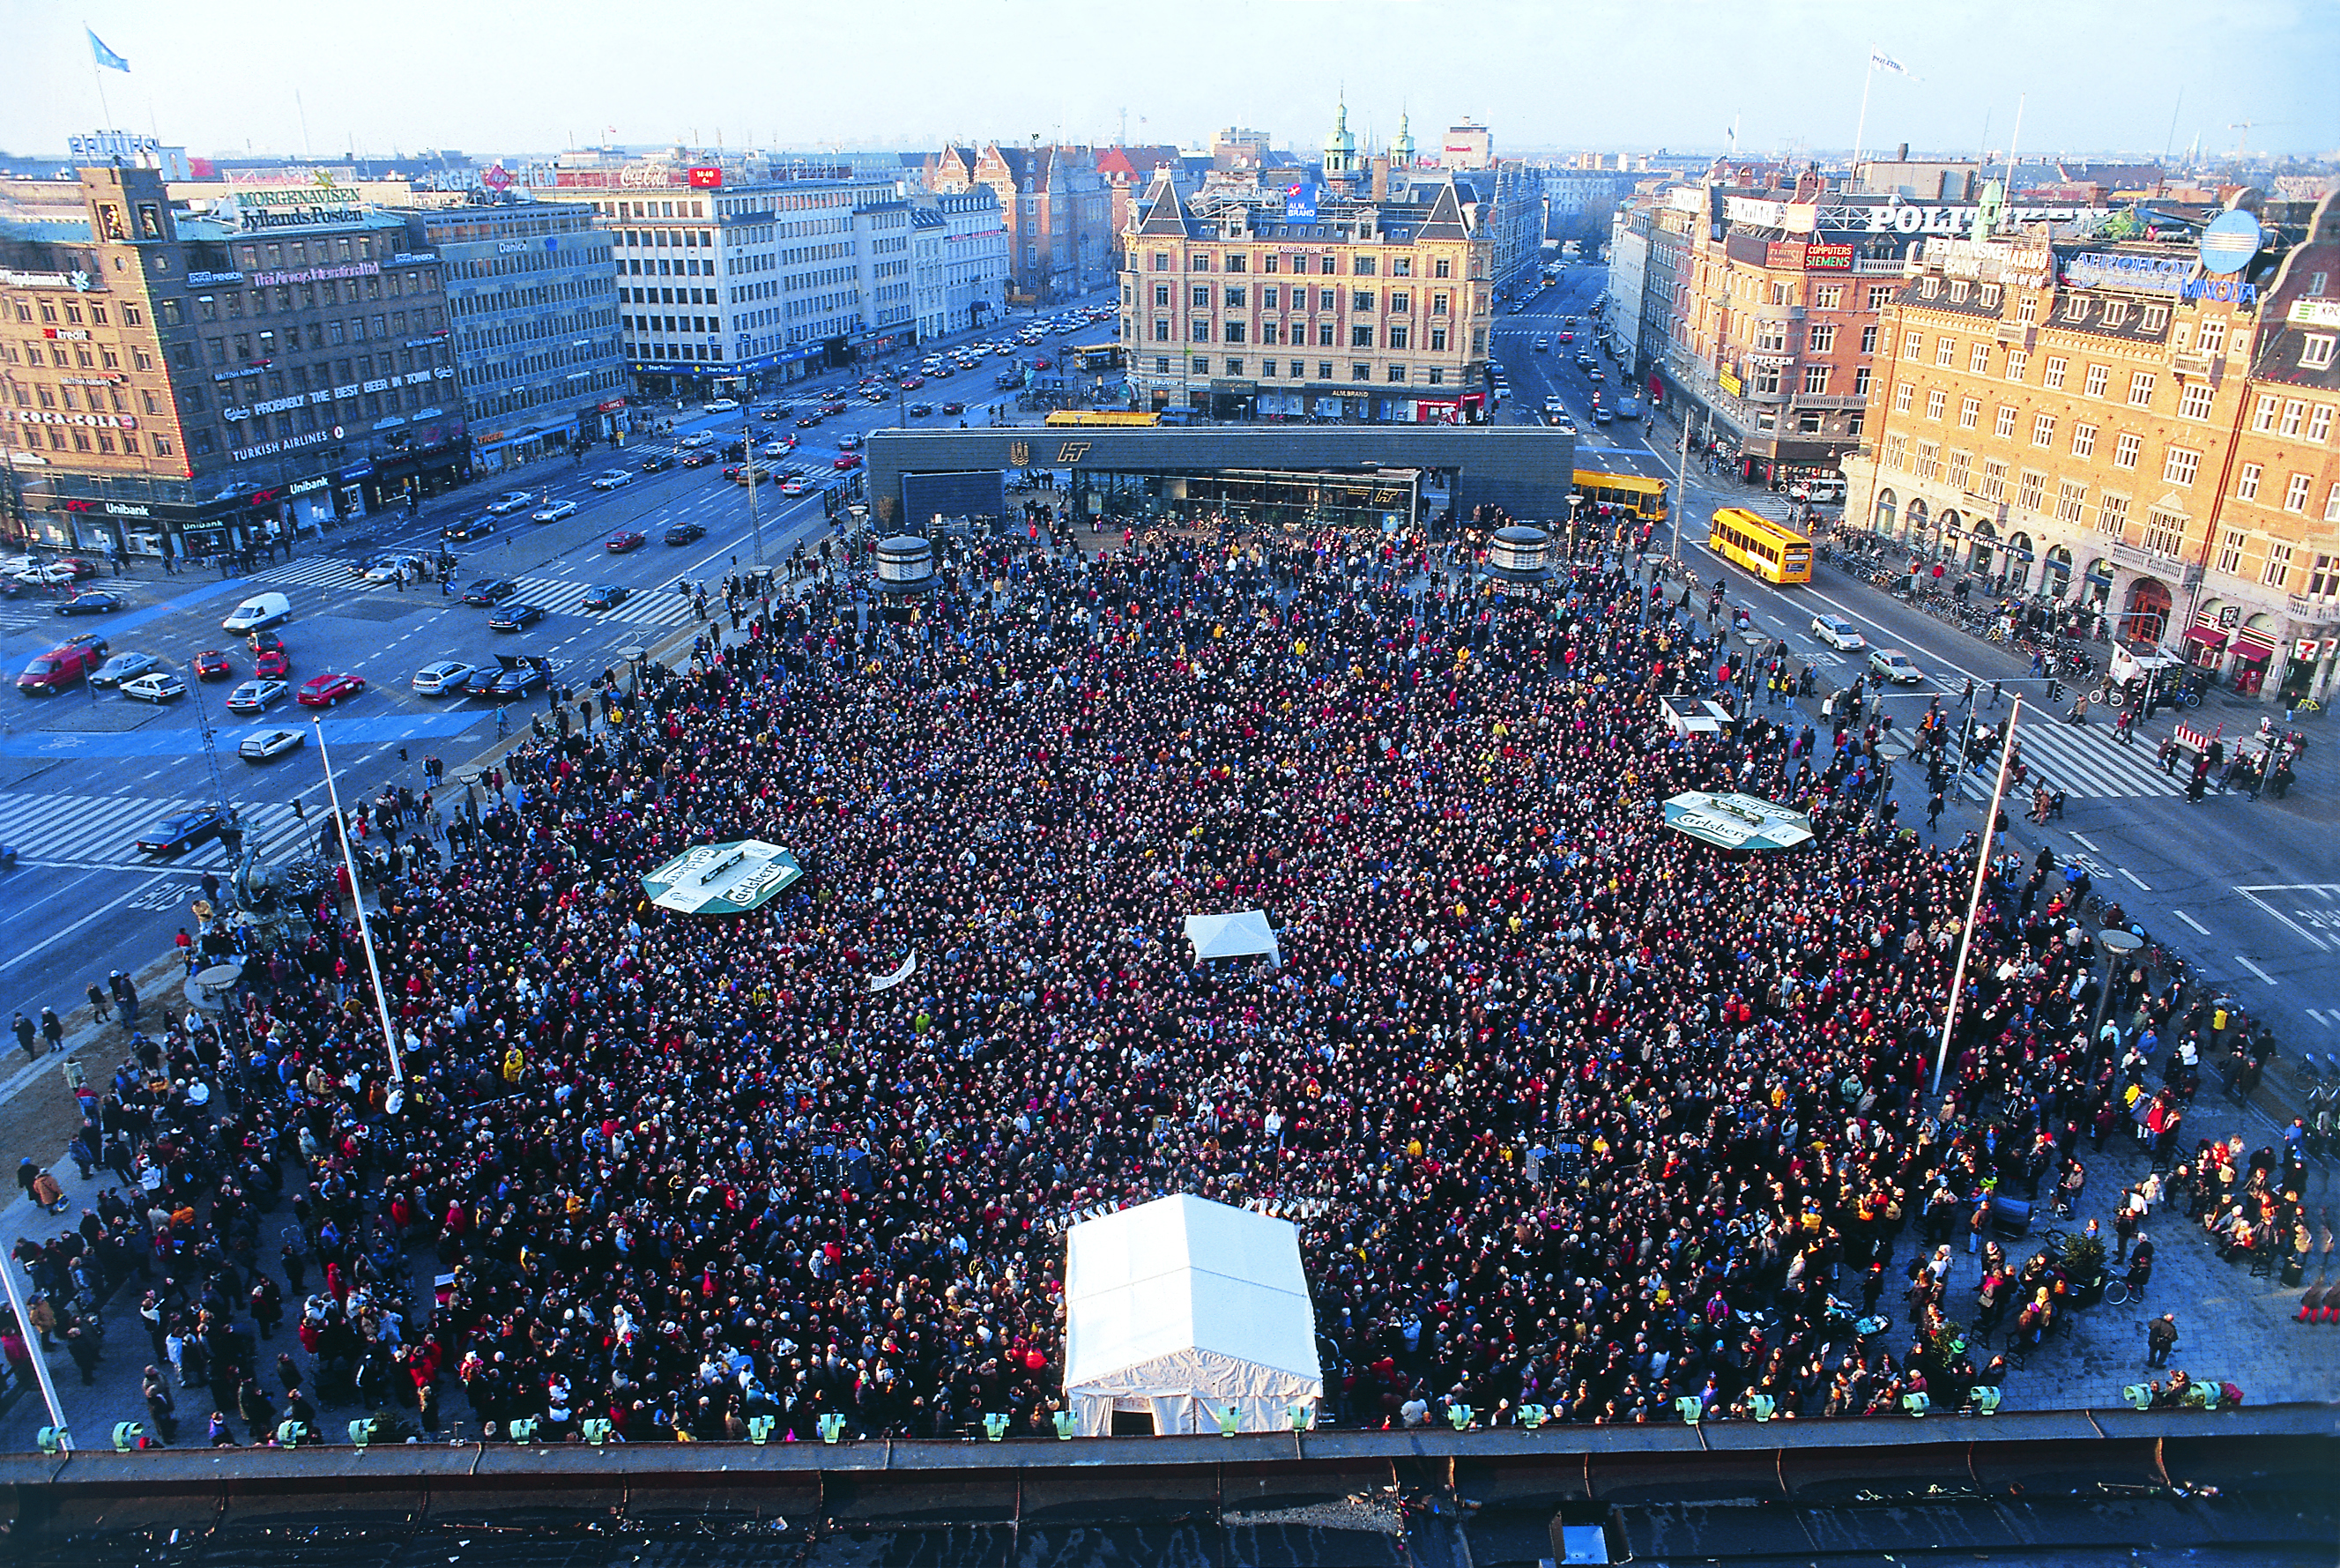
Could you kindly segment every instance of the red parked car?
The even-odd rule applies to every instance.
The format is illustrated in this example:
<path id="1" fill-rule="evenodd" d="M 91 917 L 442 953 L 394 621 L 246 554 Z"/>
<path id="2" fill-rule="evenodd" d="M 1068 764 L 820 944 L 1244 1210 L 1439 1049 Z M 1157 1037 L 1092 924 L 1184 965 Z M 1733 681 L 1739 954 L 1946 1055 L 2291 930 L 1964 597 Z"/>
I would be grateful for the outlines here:
<path id="1" fill-rule="evenodd" d="M 626 531 L 616 533 L 607 541 L 605 548 L 610 553 L 624 553 L 643 546 L 647 541 L 647 536 L 640 531 Z"/>
<path id="2" fill-rule="evenodd" d="M 343 698 L 361 694 L 367 687 L 363 679 L 353 675 L 338 673 L 315 676 L 298 689 L 296 700 L 301 706 L 331 707 Z"/>

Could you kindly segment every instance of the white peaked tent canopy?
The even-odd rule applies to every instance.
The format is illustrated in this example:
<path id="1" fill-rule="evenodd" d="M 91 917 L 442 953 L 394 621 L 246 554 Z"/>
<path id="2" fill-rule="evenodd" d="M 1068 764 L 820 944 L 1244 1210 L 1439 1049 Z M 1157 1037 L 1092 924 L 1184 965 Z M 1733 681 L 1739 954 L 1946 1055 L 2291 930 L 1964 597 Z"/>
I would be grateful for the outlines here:
<path id="1" fill-rule="evenodd" d="M 1107 1436 L 1115 1411 L 1151 1412 L 1156 1434 L 1217 1433 L 1219 1412 L 1234 1405 L 1243 1431 L 1288 1430 L 1290 1405 L 1314 1407 L 1324 1393 L 1312 1306 L 1303 1270 L 1296 1226 L 1256 1213 L 1180 1194 L 1076 1225 L 1067 1237 L 1066 1397 L 1082 1434 Z"/>
<path id="2" fill-rule="evenodd" d="M 1194 947 L 1195 961 L 1264 954 L 1280 966 L 1280 950 L 1275 935 L 1264 911 L 1254 909 L 1218 915 L 1195 915 L 1185 918 L 1185 934 Z"/>

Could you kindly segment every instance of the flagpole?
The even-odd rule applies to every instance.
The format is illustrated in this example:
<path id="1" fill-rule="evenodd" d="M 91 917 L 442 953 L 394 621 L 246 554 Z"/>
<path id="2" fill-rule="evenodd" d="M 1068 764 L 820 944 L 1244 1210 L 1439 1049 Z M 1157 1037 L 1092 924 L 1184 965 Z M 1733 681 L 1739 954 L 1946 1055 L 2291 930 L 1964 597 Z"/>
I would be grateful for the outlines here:
<path id="1" fill-rule="evenodd" d="M 113 130 L 110 107 L 103 89 L 103 68 L 98 63 L 93 51 L 92 63 L 94 83 L 101 102 L 102 117 L 104 123 L 101 129 Z"/>
<path id="2" fill-rule="evenodd" d="M 1850 177 L 1847 187 L 1848 194 L 1851 194 L 1859 177 L 1859 164 L 1865 138 L 1865 122 L 1875 69 L 1876 49 L 1873 44 L 1864 73 L 1864 84 L 1852 157 Z"/>
<path id="3" fill-rule="evenodd" d="M 2008 719 L 1991 798 L 1978 853 L 1978 863 L 1963 928 L 1929 1094 L 1938 1096 L 1959 1011 L 1963 984 L 1971 955 L 1974 930 L 1988 875 L 2003 802 L 2009 779 L 2023 700 L 2018 695 Z"/>

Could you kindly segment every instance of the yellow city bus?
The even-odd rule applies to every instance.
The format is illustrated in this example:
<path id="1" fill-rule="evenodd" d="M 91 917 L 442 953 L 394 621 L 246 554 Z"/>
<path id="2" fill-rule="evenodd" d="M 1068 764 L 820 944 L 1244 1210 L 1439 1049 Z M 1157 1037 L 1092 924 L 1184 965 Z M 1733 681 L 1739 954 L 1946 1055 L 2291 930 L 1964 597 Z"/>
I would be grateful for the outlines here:
<path id="1" fill-rule="evenodd" d="M 1095 373 L 1121 368 L 1124 362 L 1122 346 L 1116 342 L 1076 346 L 1066 350 L 1066 356 L 1076 371 L 1086 373 Z"/>
<path id="2" fill-rule="evenodd" d="M 1668 483 L 1664 480 L 1598 471 L 1578 470 L 1573 471 L 1573 489 L 1591 505 L 1606 503 L 1617 511 L 1652 524 L 1663 521 L 1667 515 Z"/>
<path id="3" fill-rule="evenodd" d="M 1708 547 L 1725 559 L 1775 584 L 1810 583 L 1811 576 L 1811 547 L 1808 536 L 1744 508 L 1723 508 L 1712 514 Z"/>
<path id="4" fill-rule="evenodd" d="M 1058 411 L 1048 413 L 1045 422 L 1050 426 L 1124 426 L 1148 427 L 1159 425 L 1162 422 L 1157 412 L 1129 411 Z"/>

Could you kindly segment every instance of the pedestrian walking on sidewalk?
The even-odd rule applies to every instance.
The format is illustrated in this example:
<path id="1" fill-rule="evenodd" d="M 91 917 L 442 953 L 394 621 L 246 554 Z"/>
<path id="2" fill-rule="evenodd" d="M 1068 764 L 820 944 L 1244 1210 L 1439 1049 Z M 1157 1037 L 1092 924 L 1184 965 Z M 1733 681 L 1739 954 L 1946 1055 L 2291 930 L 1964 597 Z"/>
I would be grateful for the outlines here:
<path id="1" fill-rule="evenodd" d="M 36 1029 L 31 1019 L 19 1009 L 15 1016 L 12 1027 L 29 1063 L 37 1059 L 39 1054 Z"/>
<path id="2" fill-rule="evenodd" d="M 2147 1331 L 2148 1347 L 2148 1368 L 2161 1368 L 2166 1365 L 2168 1357 L 2178 1338 L 2178 1331 L 2174 1314 L 2166 1313 L 2151 1322 Z"/>
<path id="3" fill-rule="evenodd" d="M 112 1016 L 111 998 L 104 988 L 94 981 L 87 987 L 85 994 L 93 1010 L 94 1021 L 101 1026 L 110 1020 Z"/>

